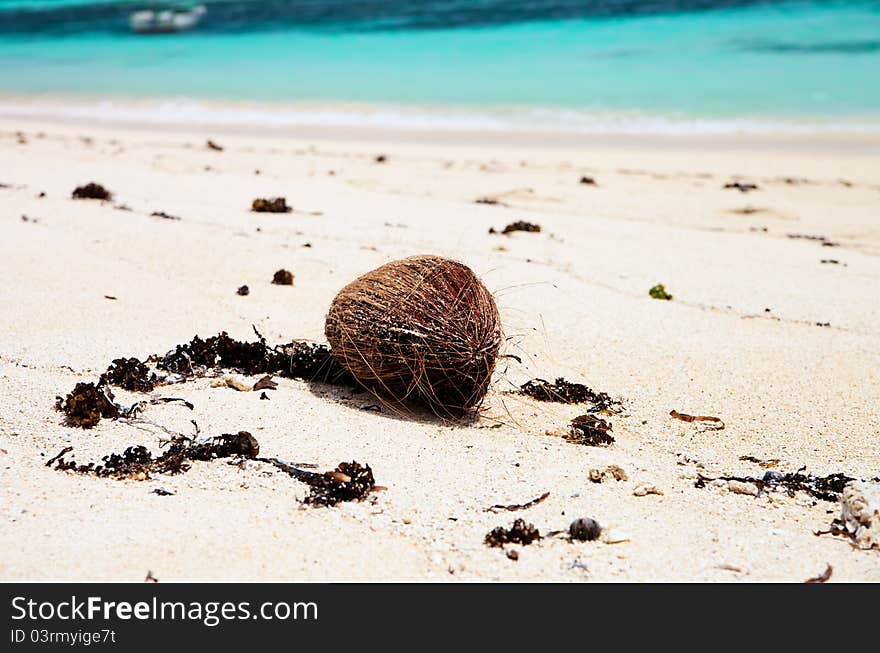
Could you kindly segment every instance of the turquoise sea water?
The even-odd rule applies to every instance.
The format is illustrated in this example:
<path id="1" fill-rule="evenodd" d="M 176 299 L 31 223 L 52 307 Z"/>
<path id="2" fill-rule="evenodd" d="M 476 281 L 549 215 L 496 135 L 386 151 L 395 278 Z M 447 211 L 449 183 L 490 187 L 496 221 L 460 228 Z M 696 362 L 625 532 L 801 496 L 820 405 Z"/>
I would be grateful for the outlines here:
<path id="1" fill-rule="evenodd" d="M 127 31 L 126 15 L 141 5 L 130 2 L 79 2 L 75 0 L 0 0 L 0 93 L 324 103 L 371 103 L 407 107 L 433 106 L 498 115 L 520 111 L 558 121 L 583 122 L 587 116 L 610 115 L 684 119 L 849 122 L 880 123 L 880 0 L 789 2 L 651 2 L 608 0 L 593 2 L 490 1 L 358 2 L 303 0 L 248 0 L 207 2 L 208 14 L 200 28 L 185 34 L 142 36 Z"/>

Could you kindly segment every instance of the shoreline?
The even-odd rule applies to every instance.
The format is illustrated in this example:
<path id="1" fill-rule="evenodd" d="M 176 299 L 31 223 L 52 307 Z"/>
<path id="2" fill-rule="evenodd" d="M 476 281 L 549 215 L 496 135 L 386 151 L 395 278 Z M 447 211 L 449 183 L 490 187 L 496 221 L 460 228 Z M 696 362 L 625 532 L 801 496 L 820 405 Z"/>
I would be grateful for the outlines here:
<path id="1" fill-rule="evenodd" d="M 218 100 L 155 98 L 145 99 L 98 96 L 0 94 L 0 121 L 9 124 L 19 121 L 29 124 L 66 125 L 115 130 L 159 130 L 171 133 L 203 132 L 258 137 L 281 137 L 298 140 L 504 146 L 566 150 L 587 147 L 716 150 L 720 148 L 795 152 L 841 150 L 854 154 L 874 154 L 880 147 L 880 119 L 828 120 L 771 118 L 675 118 L 620 112 L 590 113 L 564 109 L 381 105 L 363 103 L 281 102 L 238 102 Z M 564 123 L 567 116 L 577 116 L 580 123 L 573 127 Z"/>

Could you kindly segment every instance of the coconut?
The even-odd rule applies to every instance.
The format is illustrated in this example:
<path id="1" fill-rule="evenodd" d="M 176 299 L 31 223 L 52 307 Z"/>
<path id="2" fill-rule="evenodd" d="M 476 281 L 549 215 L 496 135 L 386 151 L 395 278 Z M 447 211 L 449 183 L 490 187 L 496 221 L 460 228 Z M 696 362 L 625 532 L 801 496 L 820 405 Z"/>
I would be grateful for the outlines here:
<path id="1" fill-rule="evenodd" d="M 326 319 L 325 333 L 334 356 L 361 384 L 388 397 L 398 404 L 422 402 L 440 416 L 460 416 L 478 409 L 486 394 L 495 365 L 502 338 L 499 314 L 493 297 L 471 269 L 461 263 L 437 256 L 421 255 L 390 262 L 360 277 L 342 289 L 332 302 Z"/>

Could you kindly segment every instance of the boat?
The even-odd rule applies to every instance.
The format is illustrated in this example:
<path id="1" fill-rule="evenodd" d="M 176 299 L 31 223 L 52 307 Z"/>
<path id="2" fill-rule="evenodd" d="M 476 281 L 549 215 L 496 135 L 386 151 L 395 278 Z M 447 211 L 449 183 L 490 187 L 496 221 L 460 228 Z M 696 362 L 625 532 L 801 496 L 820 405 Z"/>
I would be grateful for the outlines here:
<path id="1" fill-rule="evenodd" d="M 156 9 L 147 9 L 134 12 L 129 17 L 129 24 L 132 31 L 141 34 L 171 33 L 186 31 L 196 27 L 207 11 L 205 5 L 199 5 L 192 7 L 175 7 Z"/>

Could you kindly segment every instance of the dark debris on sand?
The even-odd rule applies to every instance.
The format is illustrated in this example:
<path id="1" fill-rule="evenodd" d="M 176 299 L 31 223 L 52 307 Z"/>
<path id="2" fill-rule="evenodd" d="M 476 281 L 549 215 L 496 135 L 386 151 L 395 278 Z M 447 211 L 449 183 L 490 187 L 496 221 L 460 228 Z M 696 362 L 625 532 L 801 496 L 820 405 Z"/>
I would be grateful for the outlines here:
<path id="1" fill-rule="evenodd" d="M 367 465 L 363 466 L 353 461 L 349 463 L 340 463 L 336 469 L 317 476 L 310 484 L 311 490 L 309 495 L 305 498 L 304 503 L 321 506 L 332 506 L 344 501 L 362 500 L 371 491 L 376 487 L 371 468 Z"/>
<path id="2" fill-rule="evenodd" d="M 338 364 L 327 345 L 298 341 L 278 346 L 269 346 L 263 337 L 251 342 L 234 340 L 225 331 L 206 339 L 196 336 L 189 342 L 177 346 L 163 355 L 153 356 L 149 358 L 164 375 L 158 375 L 150 370 L 146 363 L 134 358 L 119 358 L 114 360 L 97 383 L 79 383 L 65 398 L 57 397 L 56 408 L 65 413 L 68 424 L 83 428 L 93 428 L 103 418 L 114 418 L 126 416 L 123 407 L 115 403 L 113 394 L 108 386 L 112 385 L 136 392 L 149 392 L 160 386 L 206 375 L 216 369 L 226 369 L 249 375 L 272 375 L 357 388 L 361 387 L 353 377 Z"/>
<path id="3" fill-rule="evenodd" d="M 615 442 L 615 438 L 609 433 L 612 429 L 611 423 L 594 415 L 588 414 L 578 416 L 571 420 L 569 427 L 569 433 L 564 436 L 568 442 L 590 446 L 608 446 Z"/>
<path id="4" fill-rule="evenodd" d="M 179 221 L 183 220 L 179 217 L 162 211 L 155 211 L 150 214 L 152 217 L 156 217 L 167 220 L 175 221 Z"/>
<path id="5" fill-rule="evenodd" d="M 740 182 L 736 182 L 731 182 L 727 183 L 722 187 L 725 189 L 729 189 L 738 190 L 743 193 L 746 193 L 760 189 L 756 184 Z"/>
<path id="6" fill-rule="evenodd" d="M 101 378 L 99 385 L 114 385 L 133 392 L 150 392 L 156 387 L 157 381 L 156 375 L 150 371 L 146 364 L 133 357 L 128 358 L 120 358 L 113 360 L 111 364 Z"/>
<path id="7" fill-rule="evenodd" d="M 520 387 L 519 393 L 539 401 L 573 404 L 588 403 L 594 404 L 590 412 L 598 412 L 604 410 L 615 412 L 622 408 L 622 402 L 618 399 L 612 399 L 606 392 L 597 392 L 583 384 L 570 382 L 559 376 L 553 383 L 539 378 L 533 379 L 527 382 Z"/>
<path id="8" fill-rule="evenodd" d="M 250 291 L 248 286 L 247 285 L 243 285 L 239 287 L 238 287 L 236 291 L 236 294 L 240 296 L 245 296 L 249 295 Z"/>
<path id="9" fill-rule="evenodd" d="M 255 458 L 259 453 L 259 443 L 249 432 L 241 431 L 235 434 L 226 434 L 200 442 L 173 441 L 162 455 L 155 458 L 145 446 L 130 446 L 121 454 L 110 454 L 102 458 L 101 464 L 90 463 L 80 466 L 73 460 L 67 460 L 63 457 L 71 451 L 73 447 L 68 447 L 48 462 L 46 466 L 53 466 L 57 470 L 120 479 L 146 480 L 153 474 L 177 474 L 186 472 L 190 469 L 189 461 L 205 461 L 236 456 L 249 459 Z"/>
<path id="10" fill-rule="evenodd" d="M 508 206 L 507 204 L 496 198 L 488 197 L 481 197 L 474 200 L 475 204 L 489 205 L 496 206 Z M 494 230 L 490 230 L 490 233 L 495 233 Z"/>
<path id="11" fill-rule="evenodd" d="M 524 221 L 516 221 L 516 222 L 506 225 L 502 231 L 498 232 L 494 228 L 490 228 L 489 233 L 492 234 L 499 234 L 506 235 L 515 232 L 520 231 L 524 232 L 537 233 L 541 232 L 541 227 L 537 224 Z"/>
<path id="12" fill-rule="evenodd" d="M 666 291 L 664 284 L 657 284 L 649 289 L 649 296 L 654 299 L 667 301 L 671 301 L 674 297 Z"/>
<path id="13" fill-rule="evenodd" d="M 805 472 L 807 467 L 803 467 L 796 472 L 792 473 L 783 473 L 773 470 L 766 471 L 761 478 L 749 477 L 728 476 L 718 477 L 722 480 L 746 482 L 754 484 L 762 492 L 783 490 L 790 496 L 794 496 L 797 491 L 804 492 L 816 499 L 829 502 L 838 502 L 841 493 L 846 485 L 855 479 L 842 473 L 836 473 L 821 477 L 814 476 Z M 715 479 L 699 475 L 694 487 L 702 488 Z"/>
<path id="14" fill-rule="evenodd" d="M 500 526 L 495 528 L 486 535 L 484 541 L 487 546 L 492 547 L 502 547 L 506 544 L 515 544 L 528 545 L 541 538 L 540 533 L 536 527 L 530 523 L 525 522 L 523 519 L 516 519 L 510 528 L 505 528 Z"/>
<path id="15" fill-rule="evenodd" d="M 204 340 L 197 335 L 188 343 L 176 347 L 158 360 L 157 368 L 185 376 L 199 376 L 212 369 L 218 368 L 231 369 L 248 375 L 271 374 L 285 377 L 343 385 L 356 385 L 355 380 L 335 361 L 328 345 L 298 341 L 275 347 L 269 346 L 263 338 L 252 342 L 234 340 L 225 331 Z"/>
<path id="16" fill-rule="evenodd" d="M 588 185 L 595 186 L 598 184 L 597 183 L 593 177 L 586 176 L 582 176 L 580 179 L 579 183 L 583 185 Z"/>
<path id="17" fill-rule="evenodd" d="M 292 286 L 294 283 L 294 277 L 293 273 L 288 270 L 284 269 L 279 269 L 274 273 L 273 278 L 271 283 L 275 285 L 281 285 Z"/>
<path id="18" fill-rule="evenodd" d="M 377 489 L 370 465 L 361 465 L 354 461 L 350 463 L 342 462 L 333 470 L 322 474 L 301 469 L 276 458 L 257 458 L 259 462 L 269 463 L 296 479 L 310 486 L 310 494 L 304 499 L 304 503 L 319 506 L 333 506 L 340 502 L 351 501 L 361 501 L 371 492 Z"/>
<path id="19" fill-rule="evenodd" d="M 87 199 L 108 200 L 112 199 L 112 193 L 101 185 L 93 182 L 82 186 L 76 187 L 72 193 L 72 199 Z"/>
<path id="20" fill-rule="evenodd" d="M 251 209 L 253 212 L 272 213 L 288 213 L 292 211 L 292 207 L 288 206 L 284 197 L 275 197 L 273 198 L 257 198 L 253 200 Z"/>
<path id="21" fill-rule="evenodd" d="M 113 401 L 114 397 L 110 389 L 93 383 L 79 382 L 65 398 L 56 397 L 56 409 L 64 413 L 68 424 L 74 426 L 87 429 L 92 428 L 99 423 L 101 418 L 114 418 L 119 416 L 119 408 Z"/>

